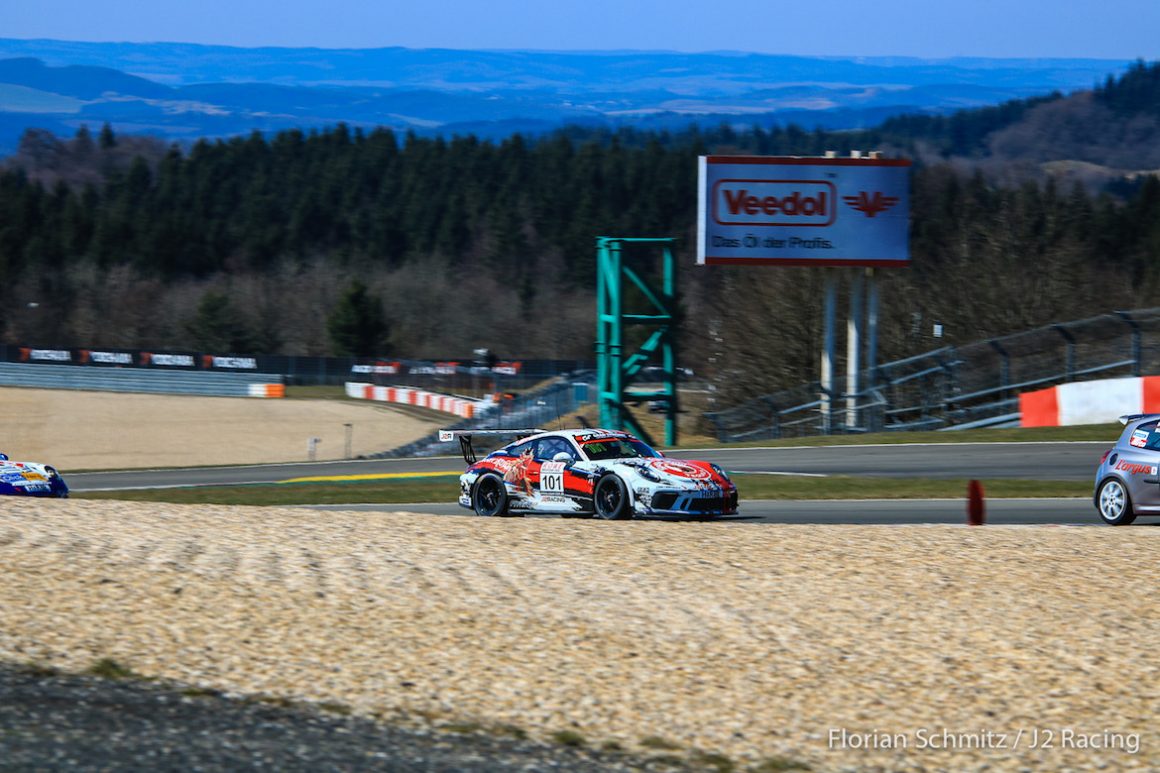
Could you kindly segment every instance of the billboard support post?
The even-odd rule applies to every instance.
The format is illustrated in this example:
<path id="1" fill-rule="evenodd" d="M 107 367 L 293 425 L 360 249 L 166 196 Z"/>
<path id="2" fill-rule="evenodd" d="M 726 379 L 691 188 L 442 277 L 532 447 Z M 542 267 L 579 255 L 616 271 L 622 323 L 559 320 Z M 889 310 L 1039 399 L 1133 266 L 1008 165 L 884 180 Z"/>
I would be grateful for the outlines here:
<path id="1" fill-rule="evenodd" d="M 824 339 L 821 365 L 820 386 L 821 415 L 824 434 L 832 434 L 833 403 L 836 393 L 834 388 L 835 324 L 836 291 L 837 279 L 833 272 L 827 270 L 824 287 L 823 332 Z"/>
<path id="2" fill-rule="evenodd" d="M 865 370 L 867 374 L 867 383 L 863 387 L 868 391 L 877 387 L 878 383 L 876 370 L 877 366 L 878 310 L 878 280 L 874 268 L 866 268 L 866 277 L 867 292 L 866 299 L 867 336 Z M 877 431 L 882 428 L 876 425 L 880 422 L 875 421 L 876 426 L 868 426 L 868 431 Z"/>
<path id="3" fill-rule="evenodd" d="M 861 271 L 855 270 L 850 279 L 849 300 L 849 317 L 847 321 L 847 356 L 846 409 L 845 426 L 847 430 L 858 425 L 858 414 L 860 354 L 863 336 L 862 298 L 863 294 L 863 277 Z"/>

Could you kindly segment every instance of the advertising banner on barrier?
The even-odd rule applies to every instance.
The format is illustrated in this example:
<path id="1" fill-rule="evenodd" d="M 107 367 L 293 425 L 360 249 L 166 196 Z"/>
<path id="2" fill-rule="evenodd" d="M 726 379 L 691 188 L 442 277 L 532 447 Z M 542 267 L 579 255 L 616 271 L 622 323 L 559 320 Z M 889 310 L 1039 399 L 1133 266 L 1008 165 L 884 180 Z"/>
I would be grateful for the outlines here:
<path id="1" fill-rule="evenodd" d="M 120 367 L 132 367 L 135 363 L 133 353 L 128 351 L 80 349 L 76 351 L 76 362 L 83 365 L 90 365 Z"/>
<path id="2" fill-rule="evenodd" d="M 375 361 L 371 363 L 356 363 L 351 366 L 350 373 L 373 375 L 396 375 L 402 373 L 404 368 L 400 362 Z"/>
<path id="3" fill-rule="evenodd" d="M 251 372 L 277 374 L 301 384 L 344 383 L 352 374 L 370 380 L 403 378 L 415 386 L 428 386 L 442 390 L 477 390 L 483 377 L 502 378 L 505 385 L 517 387 L 561 374 L 593 369 L 592 362 L 569 360 L 518 360 L 498 361 L 491 367 L 476 366 L 467 360 L 389 360 L 377 358 L 344 358 L 285 355 L 223 355 L 192 352 L 105 348 L 56 348 L 0 343 L 0 361 L 33 365 L 64 365 L 112 368 L 144 368 L 174 371 L 193 371 Z"/>
<path id="4" fill-rule="evenodd" d="M 20 362 L 42 362 L 58 364 L 68 364 L 73 362 L 72 352 L 68 350 L 37 348 L 24 346 L 18 348 Z"/>
<path id="5" fill-rule="evenodd" d="M 697 264 L 771 264 L 791 266 L 906 266 L 909 262 L 909 160 L 873 158 L 814 158 L 745 156 L 702 156 L 699 160 Z"/>
<path id="6" fill-rule="evenodd" d="M 258 363 L 256 357 L 240 356 L 232 356 L 202 355 L 202 360 L 203 368 L 208 369 L 247 370 L 258 370 Z"/>
<path id="7" fill-rule="evenodd" d="M 199 365 L 197 355 L 192 353 L 167 353 L 142 351 L 139 356 L 139 364 L 143 367 L 175 368 L 186 369 L 197 369 Z"/>

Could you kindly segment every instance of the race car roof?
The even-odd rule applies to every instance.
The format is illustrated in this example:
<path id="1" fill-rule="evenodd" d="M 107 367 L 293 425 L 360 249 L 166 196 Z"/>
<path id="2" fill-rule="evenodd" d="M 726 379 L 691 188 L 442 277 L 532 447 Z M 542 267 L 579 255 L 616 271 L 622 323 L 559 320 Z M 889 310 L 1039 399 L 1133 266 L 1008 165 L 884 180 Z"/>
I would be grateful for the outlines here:
<path id="1" fill-rule="evenodd" d="M 599 428 L 577 428 L 554 430 L 545 430 L 537 428 L 529 429 L 483 430 L 439 430 L 439 441 L 450 442 L 458 438 L 464 459 L 469 465 L 475 463 L 476 455 L 472 443 L 472 436 L 506 436 L 515 438 L 514 442 L 519 442 L 552 436 L 570 437 L 578 446 L 590 442 L 615 439 L 626 440 L 638 440 L 635 436 L 625 431 Z"/>

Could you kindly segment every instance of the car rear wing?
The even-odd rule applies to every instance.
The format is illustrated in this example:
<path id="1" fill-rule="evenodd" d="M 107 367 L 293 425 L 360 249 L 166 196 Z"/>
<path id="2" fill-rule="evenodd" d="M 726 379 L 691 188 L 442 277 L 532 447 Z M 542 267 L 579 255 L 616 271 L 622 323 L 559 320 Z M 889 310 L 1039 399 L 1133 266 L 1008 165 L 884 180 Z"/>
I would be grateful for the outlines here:
<path id="1" fill-rule="evenodd" d="M 1131 422 L 1142 419 L 1156 417 L 1160 417 L 1160 414 L 1154 413 L 1144 413 L 1140 414 L 1136 414 L 1122 415 L 1118 418 L 1120 423 L 1125 426 Z"/>
<path id="2" fill-rule="evenodd" d="M 489 430 L 439 430 L 438 437 L 441 442 L 451 442 L 458 438 L 462 455 L 468 465 L 474 464 L 477 460 L 476 454 L 472 444 L 473 436 L 502 437 L 511 437 L 517 440 L 547 431 L 539 428 L 525 428 L 523 429 Z"/>

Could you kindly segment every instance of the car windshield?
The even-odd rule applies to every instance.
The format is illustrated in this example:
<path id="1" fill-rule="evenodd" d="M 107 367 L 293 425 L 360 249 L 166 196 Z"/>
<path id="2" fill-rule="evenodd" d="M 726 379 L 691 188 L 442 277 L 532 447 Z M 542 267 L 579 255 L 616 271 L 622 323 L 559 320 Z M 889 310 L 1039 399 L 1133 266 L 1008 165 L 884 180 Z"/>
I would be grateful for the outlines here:
<path id="1" fill-rule="evenodd" d="M 660 456 L 657 452 L 643 442 L 635 439 L 607 438 L 583 443 L 582 448 L 589 459 L 595 461 L 622 458 L 651 458 Z"/>

